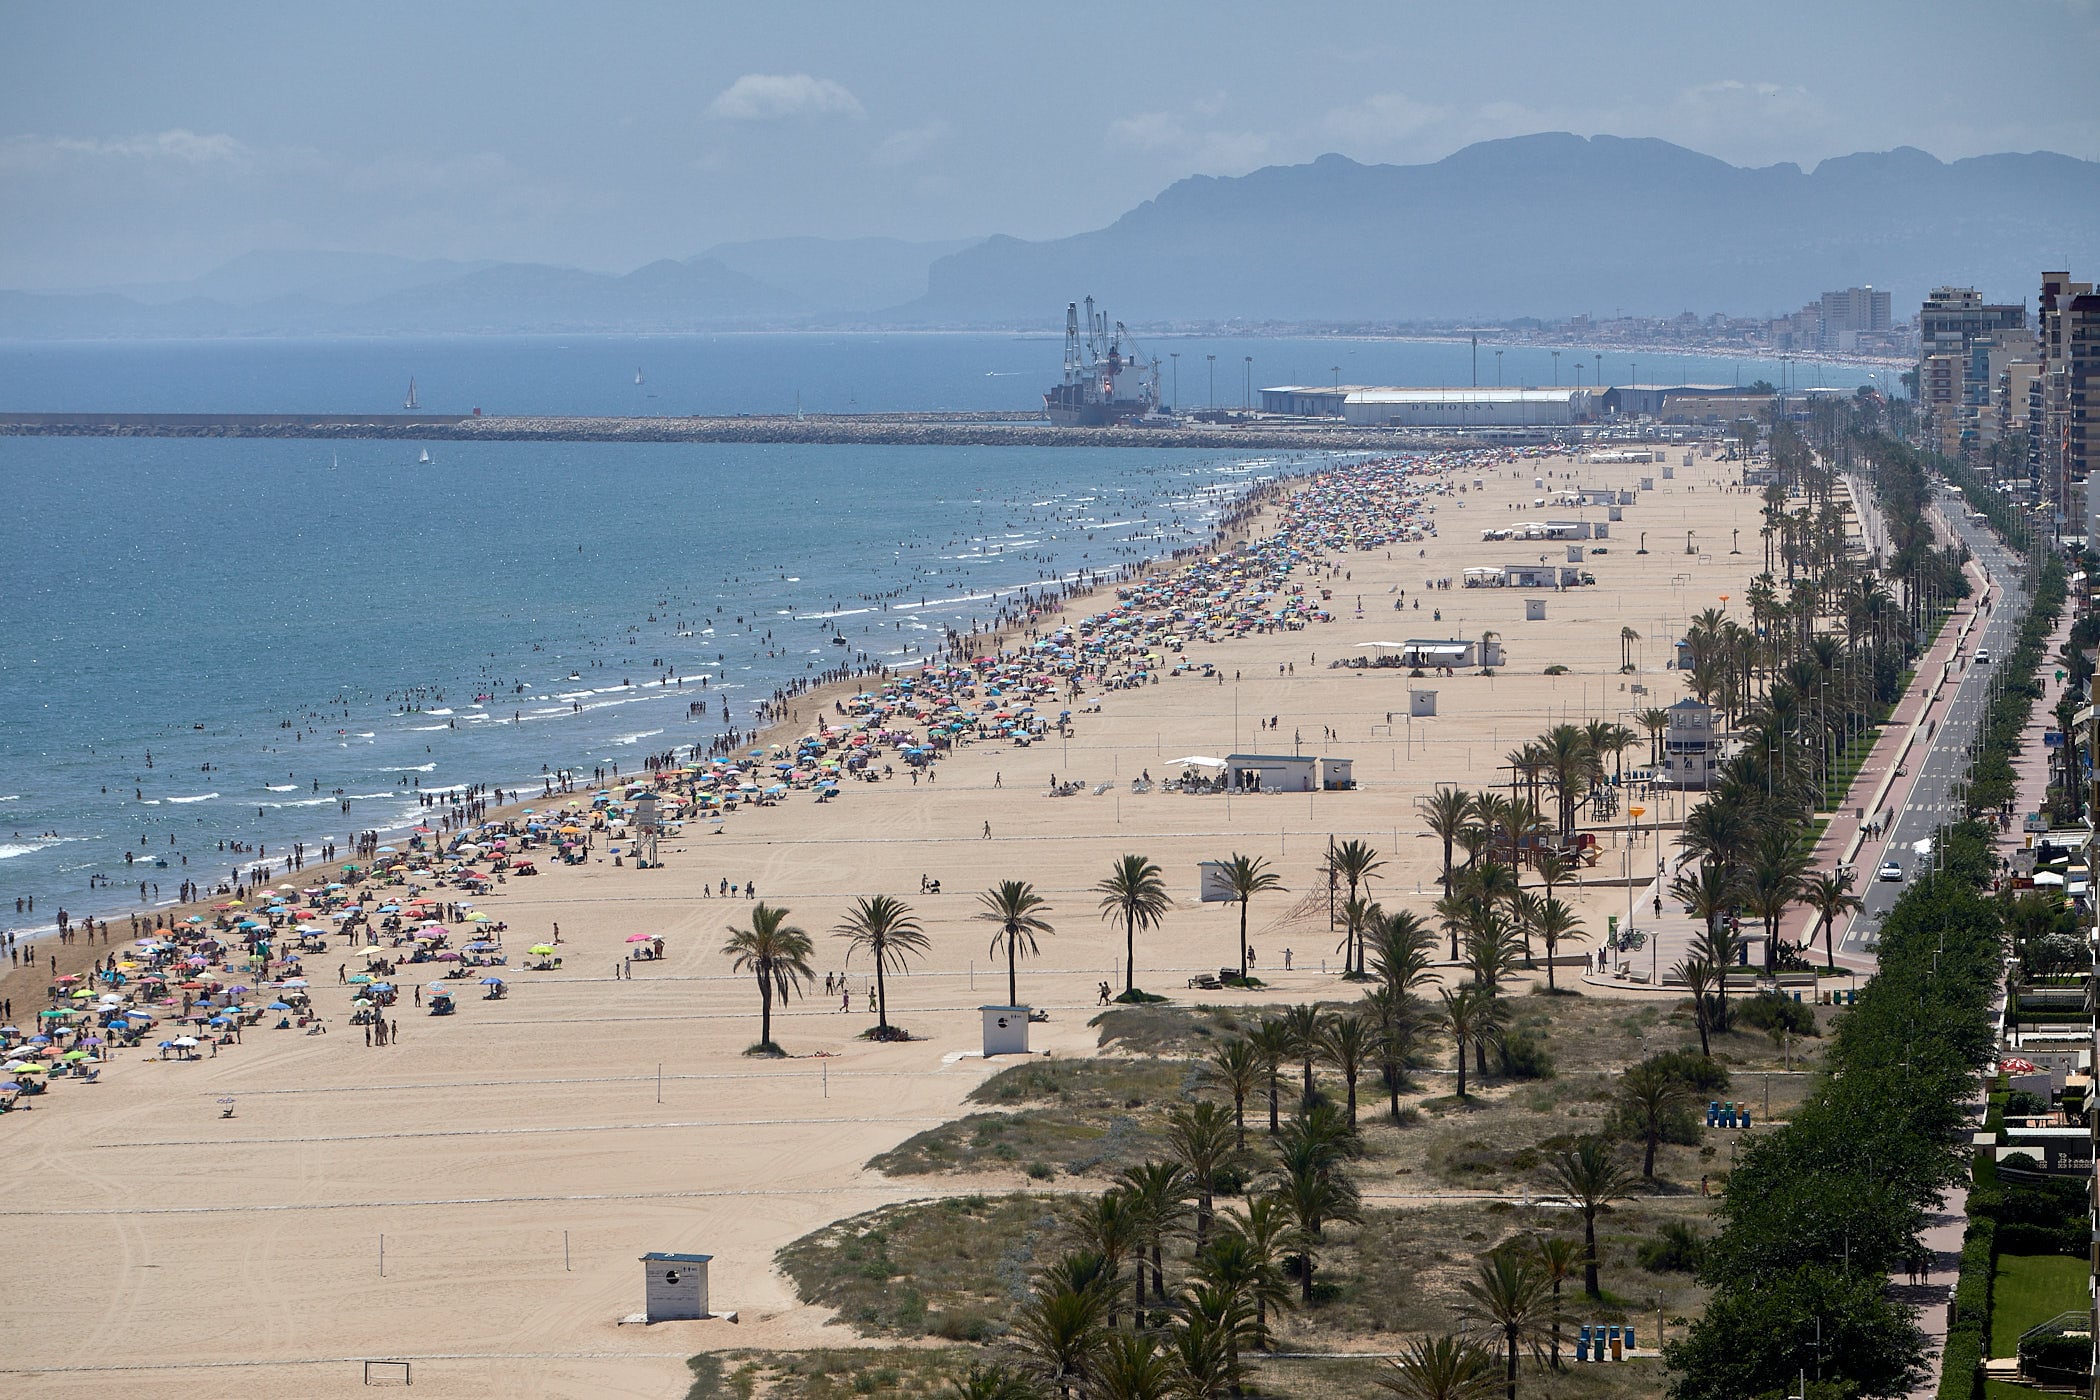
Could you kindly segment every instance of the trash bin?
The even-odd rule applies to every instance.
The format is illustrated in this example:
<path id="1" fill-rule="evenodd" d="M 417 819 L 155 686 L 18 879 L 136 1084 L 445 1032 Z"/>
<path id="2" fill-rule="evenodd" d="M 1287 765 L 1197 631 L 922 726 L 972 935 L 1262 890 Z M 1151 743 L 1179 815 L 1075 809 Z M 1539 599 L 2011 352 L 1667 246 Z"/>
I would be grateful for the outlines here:
<path id="1" fill-rule="evenodd" d="M 1586 1362 L 1590 1359 L 1589 1355 L 1591 1344 L 1591 1327 L 1585 1323 L 1580 1328 L 1576 1344 L 1576 1358 L 1578 1362 Z"/>

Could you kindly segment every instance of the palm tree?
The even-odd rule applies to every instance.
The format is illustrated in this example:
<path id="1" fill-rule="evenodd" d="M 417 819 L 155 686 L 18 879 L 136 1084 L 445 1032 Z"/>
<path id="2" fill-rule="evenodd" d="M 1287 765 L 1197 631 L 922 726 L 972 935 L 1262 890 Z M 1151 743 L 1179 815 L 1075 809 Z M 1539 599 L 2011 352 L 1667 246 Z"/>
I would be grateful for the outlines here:
<path id="1" fill-rule="evenodd" d="M 1235 1396 L 1242 1393 L 1239 1355 L 1242 1344 L 1252 1342 L 1256 1336 L 1253 1306 L 1241 1291 L 1198 1281 L 1185 1288 L 1181 1296 L 1179 1330 L 1184 1334 L 1199 1328 L 1224 1345 L 1227 1391 Z M 1185 1364 L 1180 1388 L 1187 1392 L 1190 1369 Z"/>
<path id="2" fill-rule="evenodd" d="M 1375 909 L 1376 916 L 1368 926 L 1367 951 L 1373 973 L 1385 987 L 1406 994 L 1435 979 L 1429 963 L 1435 939 L 1419 916 L 1407 909 L 1388 914 Z"/>
<path id="3" fill-rule="evenodd" d="M 1555 1370 L 1560 1369 L 1561 1326 L 1565 1319 L 1560 1302 L 1563 1284 L 1577 1275 L 1582 1256 L 1572 1242 L 1560 1236 L 1548 1235 L 1533 1235 L 1534 1257 L 1538 1268 L 1551 1286 L 1553 1313 L 1550 1332 L 1550 1363 Z"/>
<path id="4" fill-rule="evenodd" d="M 1810 876 L 1801 891 L 1800 898 L 1816 913 L 1822 932 L 1826 953 L 1826 965 L 1834 968 L 1833 924 L 1846 914 L 1864 908 L 1862 901 L 1851 893 L 1851 873 L 1817 872 Z"/>
<path id="5" fill-rule="evenodd" d="M 1208 1077 L 1232 1097 L 1236 1132 L 1236 1148 L 1245 1149 L 1244 1110 L 1246 1099 L 1259 1091 L 1265 1071 L 1264 1057 L 1258 1048 L 1247 1036 L 1237 1036 L 1215 1047 L 1205 1066 Z"/>
<path id="6" fill-rule="evenodd" d="M 1621 671 L 1633 670 L 1632 653 L 1633 644 L 1641 640 L 1641 634 L 1629 625 L 1622 626 L 1619 636 L 1621 648 Z"/>
<path id="7" fill-rule="evenodd" d="M 1177 1105 L 1167 1112 L 1163 1134 L 1167 1147 L 1186 1174 L 1196 1196 L 1195 1237 L 1197 1250 L 1202 1248 L 1209 1233 L 1218 1175 L 1237 1158 L 1236 1131 L 1232 1118 L 1221 1105 L 1207 1102 Z"/>
<path id="8" fill-rule="evenodd" d="M 1319 1055 L 1320 1039 L 1325 1019 L 1316 1004 L 1299 1004 L 1285 1009 L 1278 1018 L 1289 1033 L 1292 1058 L 1301 1063 L 1302 1072 L 1301 1112 L 1311 1107 L 1314 1101 L 1313 1066 Z"/>
<path id="9" fill-rule="evenodd" d="M 1309 1307 L 1314 1299 L 1314 1273 L 1325 1224 L 1332 1222 L 1360 1223 L 1361 1215 L 1354 1189 L 1337 1172 L 1300 1169 L 1286 1174 L 1275 1195 L 1290 1223 L 1289 1245 L 1300 1261 L 1301 1301 Z"/>
<path id="10" fill-rule="evenodd" d="M 949 1378 L 944 1389 L 940 1393 L 940 1400 L 1039 1400 L 1039 1393 L 1032 1383 L 1006 1366 L 998 1364 L 973 1363 L 963 1376 Z"/>
<path id="11" fill-rule="evenodd" d="M 1379 1372 L 1372 1377 L 1374 1383 L 1407 1400 L 1491 1400 L 1499 1384 L 1492 1357 L 1484 1347 L 1472 1340 L 1446 1334 L 1435 1337 L 1418 1338 L 1408 1343 L 1397 1358 L 1387 1359 Z"/>
<path id="12" fill-rule="evenodd" d="M 1120 1176 L 1120 1185 L 1134 1212 L 1139 1246 L 1139 1292 L 1142 1305 L 1144 1248 L 1150 1248 L 1154 1301 L 1166 1301 L 1163 1268 L 1164 1243 L 1167 1236 L 1176 1231 L 1187 1214 L 1192 1182 L 1187 1170 L 1178 1163 L 1152 1161 L 1126 1169 Z"/>
<path id="13" fill-rule="evenodd" d="M 1174 904 L 1158 865 L 1142 855 L 1126 854 L 1115 863 L 1109 875 L 1094 887 L 1094 891 L 1102 895 L 1099 905 L 1103 919 L 1120 916 L 1126 926 L 1126 995 L 1134 990 L 1134 943 L 1136 931 L 1141 928 L 1149 931 L 1160 926 L 1167 912 Z"/>
<path id="14" fill-rule="evenodd" d="M 1482 904 L 1474 913 L 1465 937 L 1465 963 L 1472 980 L 1492 995 L 1498 992 L 1502 980 L 1516 970 L 1523 953 L 1519 922 L 1497 906 Z"/>
<path id="15" fill-rule="evenodd" d="M 911 956 L 924 956 L 931 944 L 905 903 L 885 894 L 857 899 L 845 921 L 835 927 L 835 935 L 849 941 L 848 965 L 854 951 L 866 951 L 875 968 L 878 1016 L 877 1039 L 889 1039 L 892 1033 L 887 1018 L 885 973 L 891 970 L 903 972 Z"/>
<path id="16" fill-rule="evenodd" d="M 1456 1047 L 1457 1077 L 1456 1095 L 1462 1099 L 1466 1097 L 1466 1052 L 1469 1046 L 1480 1046 L 1499 1042 L 1501 1035 L 1501 1008 L 1498 999 L 1490 992 L 1476 984 L 1468 984 L 1455 989 L 1440 989 L 1442 1007 L 1437 1023 L 1452 1037 Z"/>
<path id="17" fill-rule="evenodd" d="M 1430 796 L 1420 801 L 1419 807 L 1432 835 L 1440 840 L 1442 849 L 1440 879 L 1446 896 L 1451 892 L 1453 855 L 1453 848 L 1461 833 L 1471 822 L 1471 803 L 1466 793 L 1455 787 L 1438 787 Z"/>
<path id="18" fill-rule="evenodd" d="M 1682 1078 L 1651 1062 L 1642 1062 L 1629 1067 L 1621 1077 L 1617 1099 L 1623 1121 L 1644 1144 L 1643 1179 L 1653 1180 L 1657 1148 L 1671 1122 L 1692 1099 L 1692 1091 Z"/>
<path id="19" fill-rule="evenodd" d="M 1504 1355 L 1507 1400 L 1516 1400 L 1519 1351 L 1528 1344 L 1536 1356 L 1540 1338 L 1550 1332 L 1556 1317 L 1550 1283 L 1531 1254 L 1506 1244 L 1479 1260 L 1474 1277 L 1461 1283 L 1462 1300 L 1457 1309 L 1460 1315 L 1498 1337 Z"/>
<path id="20" fill-rule="evenodd" d="M 1746 908 L 1762 920 L 1765 930 L 1765 971 L 1770 974 L 1776 971 L 1778 960 L 1778 929 L 1789 907 L 1798 897 L 1810 863 L 1803 838 L 1790 825 L 1774 822 L 1759 833 L 1752 857 L 1743 875 Z"/>
<path id="21" fill-rule="evenodd" d="M 1702 1056 L 1711 1058 L 1709 1033 L 1711 1028 L 1709 1007 L 1716 985 L 1721 983 L 1721 978 L 1714 966 L 1700 957 L 1693 956 L 1680 961 L 1672 970 L 1672 975 L 1686 986 L 1692 999 L 1695 1023 L 1700 1040 Z"/>
<path id="22" fill-rule="evenodd" d="M 1288 1062 L 1292 1053 L 1293 1038 L 1289 1027 L 1281 1017 L 1269 1017 L 1260 1022 L 1247 1037 L 1261 1059 L 1266 1075 L 1269 1124 L 1268 1132 L 1273 1136 L 1279 1131 L 1280 1077 L 1283 1065 Z"/>
<path id="23" fill-rule="evenodd" d="M 1584 923 L 1567 905 L 1550 895 L 1529 905 L 1530 926 L 1540 937 L 1546 952 L 1549 991 L 1556 990 L 1554 960 L 1558 946 L 1564 942 L 1578 941 Z"/>
<path id="24" fill-rule="evenodd" d="M 1220 1236 L 1211 1247 L 1218 1250 L 1229 1237 L 1245 1250 L 1247 1268 L 1258 1280 L 1251 1293 L 1255 1308 L 1257 1348 L 1268 1349 L 1267 1318 L 1271 1306 L 1279 1311 L 1290 1305 L 1290 1292 L 1283 1280 L 1282 1259 L 1290 1223 L 1279 1202 L 1273 1197 L 1250 1198 L 1243 1212 L 1230 1210 L 1222 1212 Z"/>
<path id="25" fill-rule="evenodd" d="M 1267 869 L 1266 857 L 1251 857 L 1236 853 L 1222 863 L 1222 879 L 1231 899 L 1239 905 L 1239 949 L 1240 981 L 1245 982 L 1247 975 L 1247 924 L 1249 903 L 1255 894 L 1272 891 L 1282 891 L 1285 887 L 1277 874 Z"/>
<path id="26" fill-rule="evenodd" d="M 1390 1113 L 1395 1124 L 1400 1121 L 1399 1094 L 1408 1085 L 1408 1072 L 1415 1060 L 1426 1011 L 1420 998 L 1384 985 L 1372 989 L 1365 999 L 1375 1031 L 1375 1051 L 1381 1075 L 1389 1100 Z"/>
<path id="27" fill-rule="evenodd" d="M 1547 774 L 1554 788 L 1558 810 L 1558 834 L 1564 844 L 1573 837 L 1576 807 L 1597 777 L 1599 759 L 1580 726 L 1564 723 L 1555 726 L 1541 737 Z"/>
<path id="28" fill-rule="evenodd" d="M 1086 1366 L 1086 1390 L 1091 1400 L 1167 1400 L 1174 1392 L 1174 1360 L 1160 1352 L 1153 1336 L 1141 1332 L 1112 1330 L 1105 1335 Z"/>
<path id="29" fill-rule="evenodd" d="M 1267 1347 L 1266 1312 L 1271 1306 L 1280 1309 L 1289 1305 L 1291 1296 L 1273 1247 L 1265 1250 L 1235 1224 L 1236 1218 L 1228 1214 L 1210 1244 L 1191 1262 L 1191 1278 L 1201 1287 L 1226 1293 L 1236 1301 L 1242 1310 L 1250 1312 L 1249 1339 L 1256 1348 Z M 1267 1206 L 1272 1203 L 1263 1201 L 1256 1204 Z"/>
<path id="30" fill-rule="evenodd" d="M 996 957 L 1003 943 L 1009 972 L 1009 1006 L 1017 1006 L 1017 959 L 1024 952 L 1032 956 L 1039 950 L 1034 935 L 1054 932 L 1052 926 L 1040 916 L 1050 908 L 1029 882 L 1010 880 L 999 883 L 979 895 L 980 912 L 974 917 L 998 925 L 989 949 Z"/>
<path id="31" fill-rule="evenodd" d="M 1346 1110 L 1348 1127 L 1353 1133 L 1357 1126 L 1357 1085 L 1363 1069 L 1377 1050 L 1378 1030 L 1372 1023 L 1355 1014 L 1343 1013 L 1327 1019 L 1319 1032 L 1317 1046 L 1320 1057 L 1342 1074 L 1346 1087 Z"/>
<path id="32" fill-rule="evenodd" d="M 1360 936 L 1366 907 L 1358 904 L 1359 894 L 1385 865 L 1376 850 L 1361 840 L 1353 839 L 1330 849 L 1329 863 L 1331 874 L 1344 880 L 1347 890 L 1345 912 L 1348 916 L 1346 965 L 1360 975 L 1364 970 L 1364 955 Z"/>
<path id="33" fill-rule="evenodd" d="M 1549 1180 L 1580 1214 L 1584 1224 L 1584 1286 L 1587 1297 L 1600 1298 L 1596 1236 L 1596 1217 L 1613 1202 L 1627 1198 L 1632 1179 L 1599 1138 L 1585 1136 L 1574 1147 L 1556 1154 L 1549 1163 Z"/>
<path id="34" fill-rule="evenodd" d="M 789 910 L 760 903 L 752 906 L 749 929 L 730 928 L 731 936 L 721 950 L 733 958 L 733 971 L 753 973 L 761 996 L 761 1039 L 755 1050 L 765 1053 L 779 1053 L 770 1036 L 770 1018 L 776 993 L 783 1001 L 800 989 L 805 979 L 815 977 L 808 961 L 814 946 L 805 931 L 785 924 Z"/>
<path id="35" fill-rule="evenodd" d="M 1011 1333 L 1014 1343 L 1039 1374 L 1069 1400 L 1075 1383 L 1083 1380 L 1102 1339 L 1108 1294 L 1099 1256 L 1068 1258 L 1053 1266 L 1015 1313 Z"/>
<path id="36" fill-rule="evenodd" d="M 1709 931 L 1695 936 L 1690 949 L 1693 959 L 1706 965 L 1713 977 L 1714 1003 L 1710 1023 L 1713 1030 L 1725 1033 L 1730 1029 L 1731 1020 L 1726 979 L 1729 969 L 1738 965 L 1741 946 L 1732 924 L 1723 921 Z"/>
<path id="37" fill-rule="evenodd" d="M 1208 1308 L 1187 1307 L 1178 1316 L 1169 1342 L 1174 1364 L 1174 1393 L 1177 1400 L 1217 1400 L 1239 1393 L 1239 1380 L 1234 1368 L 1236 1327 L 1216 1319 L 1217 1304 L 1222 1300 L 1207 1298 Z"/>
<path id="38" fill-rule="evenodd" d="M 1661 751 L 1662 735 L 1668 724 L 1668 711 L 1658 707 L 1649 707 L 1639 712 L 1635 718 L 1648 735 L 1651 750 L 1650 769 L 1658 768 L 1661 761 Z"/>
<path id="39" fill-rule="evenodd" d="M 1144 1305 L 1143 1210 L 1126 1189 L 1113 1186 L 1097 1195 L 1082 1196 L 1071 1222 L 1071 1241 L 1088 1257 L 1100 1260 L 1104 1290 L 1107 1294 L 1106 1325 L 1115 1327 L 1118 1315 L 1114 1292 L 1124 1260 L 1135 1255 L 1138 1261 L 1134 1306 L 1141 1317 Z"/>

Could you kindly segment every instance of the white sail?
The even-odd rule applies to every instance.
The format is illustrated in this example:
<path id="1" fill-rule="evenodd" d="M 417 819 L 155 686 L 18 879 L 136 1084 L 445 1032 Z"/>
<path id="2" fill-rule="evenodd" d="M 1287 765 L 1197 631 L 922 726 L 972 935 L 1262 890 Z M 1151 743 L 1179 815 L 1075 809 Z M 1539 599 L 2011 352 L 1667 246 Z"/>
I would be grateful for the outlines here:
<path id="1" fill-rule="evenodd" d="M 417 399 L 415 380 L 412 376 L 409 382 L 404 408 L 408 411 L 416 411 L 419 407 Z"/>

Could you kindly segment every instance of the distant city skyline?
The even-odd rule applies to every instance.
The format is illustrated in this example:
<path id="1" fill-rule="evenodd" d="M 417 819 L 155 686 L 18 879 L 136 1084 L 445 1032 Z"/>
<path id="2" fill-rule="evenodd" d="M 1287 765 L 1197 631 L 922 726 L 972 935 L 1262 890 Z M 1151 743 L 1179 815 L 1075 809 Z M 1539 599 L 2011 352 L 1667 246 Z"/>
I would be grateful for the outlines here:
<path id="1" fill-rule="evenodd" d="M 1308 15 L 1250 3 L 1146 8 L 1078 2 L 1058 7 L 927 5 L 910 7 L 479 4 L 320 7 L 235 4 L 0 6 L 0 288 L 51 289 L 186 280 L 253 249 L 331 249 L 412 257 L 546 262 L 616 272 L 737 239 L 797 236 L 941 239 L 999 233 L 1040 240 L 1098 228 L 1186 175 L 1231 175 L 1335 152 L 1366 163 L 1431 161 L 1478 140 L 1542 131 L 1658 137 L 1738 164 L 1800 163 L 1909 144 L 1944 159 L 2029 149 L 2100 158 L 2100 113 L 2092 102 L 2032 103 L 2026 93 L 2079 90 L 2100 67 L 2100 7 L 2087 0 L 1769 5 L 1732 12 L 1662 3 L 1427 7 L 1340 3 Z"/>

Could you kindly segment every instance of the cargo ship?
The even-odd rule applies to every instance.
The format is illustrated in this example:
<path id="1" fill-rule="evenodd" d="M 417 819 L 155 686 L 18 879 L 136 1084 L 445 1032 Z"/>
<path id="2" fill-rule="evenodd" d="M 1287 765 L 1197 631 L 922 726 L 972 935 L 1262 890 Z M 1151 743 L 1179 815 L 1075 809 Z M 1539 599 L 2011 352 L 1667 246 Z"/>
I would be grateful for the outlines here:
<path id="1" fill-rule="evenodd" d="M 1115 323 L 1111 335 L 1105 312 L 1097 312 L 1091 296 L 1084 301 L 1085 328 L 1082 334 L 1080 304 L 1068 304 L 1062 381 L 1044 393 L 1045 412 L 1051 423 L 1063 426 L 1102 426 L 1141 419 L 1156 414 L 1159 408 L 1159 361 L 1141 358 L 1122 323 Z"/>

